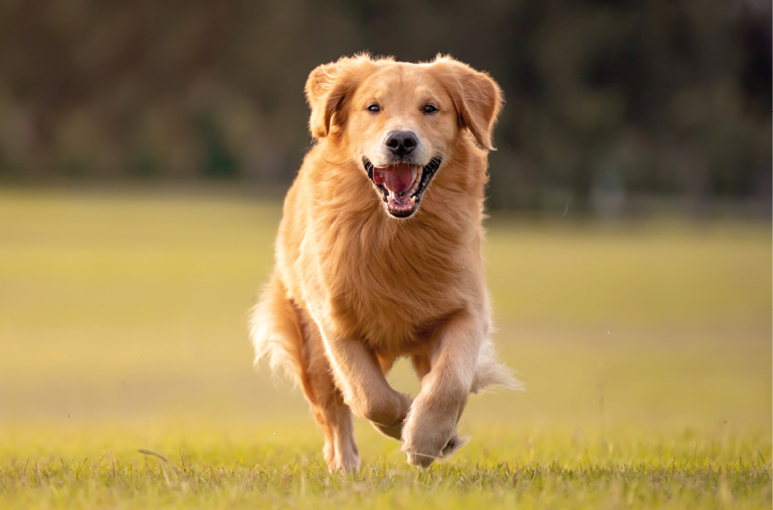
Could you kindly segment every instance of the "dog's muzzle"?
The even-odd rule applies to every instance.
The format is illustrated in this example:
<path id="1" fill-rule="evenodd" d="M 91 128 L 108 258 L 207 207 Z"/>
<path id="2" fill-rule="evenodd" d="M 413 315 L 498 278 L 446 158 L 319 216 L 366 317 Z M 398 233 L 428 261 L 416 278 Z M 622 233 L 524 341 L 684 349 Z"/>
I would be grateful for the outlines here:
<path id="1" fill-rule="evenodd" d="M 380 167 L 374 166 L 367 158 L 363 158 L 363 163 L 369 177 L 374 184 L 381 192 L 389 214 L 398 218 L 407 218 L 413 215 L 418 209 L 423 194 L 441 164 L 441 159 L 436 157 L 431 160 L 427 165 L 422 166 L 409 163 L 396 163 Z"/>

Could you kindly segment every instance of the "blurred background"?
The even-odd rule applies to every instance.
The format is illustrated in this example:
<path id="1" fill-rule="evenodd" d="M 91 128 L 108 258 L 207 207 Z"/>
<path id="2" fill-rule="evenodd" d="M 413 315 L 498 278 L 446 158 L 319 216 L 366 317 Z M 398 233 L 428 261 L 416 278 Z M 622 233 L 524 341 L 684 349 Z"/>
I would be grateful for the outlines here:
<path id="1" fill-rule="evenodd" d="M 383 2 L 338 0 L 238 1 L 174 1 L 98 2 L 86 0 L 5 0 L 0 3 L 0 179 L 10 182 L 68 180 L 162 179 L 167 180 L 228 179 L 280 192 L 290 183 L 310 142 L 306 127 L 308 112 L 303 96 L 304 81 L 313 67 L 362 50 L 411 62 L 430 59 L 445 52 L 491 74 L 502 86 L 508 102 L 494 137 L 499 150 L 491 155 L 490 207 L 497 209 L 563 210 L 567 207 L 608 216 L 666 205 L 701 213 L 721 207 L 742 213 L 769 216 L 771 196 L 771 4 L 768 0 L 582 1 Z"/>
<path id="2" fill-rule="evenodd" d="M 491 457 L 546 460 L 600 451 L 626 462 L 641 458 L 641 443 L 666 459 L 677 445 L 686 455 L 771 456 L 771 0 L 593 1 L 313 1 L 176 1 L 0 0 L 0 453 L 22 457 L 34 451 L 100 456 L 66 446 L 103 438 L 136 456 L 136 449 L 195 439 L 194 430 L 211 429 L 213 443 L 278 444 L 295 456 L 301 437 L 316 460 L 322 443 L 301 393 L 253 371 L 246 316 L 273 264 L 273 244 L 284 194 L 310 145 L 303 85 L 313 67 L 364 50 L 416 62 L 445 52 L 491 74 L 503 87 L 507 103 L 494 137 L 499 150 L 492 153 L 486 269 L 495 308 L 496 343 L 507 364 L 519 371 L 528 391 L 472 397 L 460 429 L 477 436 L 457 459 L 481 460 L 495 444 L 513 446 Z M 381 438 L 360 420 L 356 421 L 364 459 L 389 454 L 402 463 L 396 442 Z M 389 380 L 415 396 L 418 386 L 405 364 L 399 364 Z"/>

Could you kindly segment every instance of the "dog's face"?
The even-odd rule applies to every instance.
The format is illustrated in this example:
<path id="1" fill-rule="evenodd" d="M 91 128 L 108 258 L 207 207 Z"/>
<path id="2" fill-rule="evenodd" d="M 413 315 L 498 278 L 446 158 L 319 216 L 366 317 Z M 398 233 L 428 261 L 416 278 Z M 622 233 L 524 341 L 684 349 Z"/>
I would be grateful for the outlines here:
<path id="1" fill-rule="evenodd" d="M 369 178 L 390 215 L 397 218 L 408 218 L 418 210 L 421 199 L 432 179 L 452 153 L 452 145 L 458 143 L 463 131 L 469 129 L 481 147 L 491 149 L 491 131 L 501 105 L 500 93 L 496 83 L 487 76 L 449 58 L 439 58 L 428 64 L 397 63 L 391 60 L 373 60 L 365 55 L 318 67 L 310 76 L 305 89 L 312 109 L 310 128 L 316 138 L 330 137 L 345 157 L 356 162 L 363 175 Z"/>
<path id="2" fill-rule="evenodd" d="M 446 155 L 449 144 L 453 143 L 457 134 L 456 112 L 450 97 L 427 69 L 399 67 L 395 65 L 378 70 L 366 78 L 353 95 L 346 130 L 353 157 L 359 156 L 368 175 L 381 193 L 389 213 L 396 217 L 409 217 L 417 210 L 423 193 Z"/>

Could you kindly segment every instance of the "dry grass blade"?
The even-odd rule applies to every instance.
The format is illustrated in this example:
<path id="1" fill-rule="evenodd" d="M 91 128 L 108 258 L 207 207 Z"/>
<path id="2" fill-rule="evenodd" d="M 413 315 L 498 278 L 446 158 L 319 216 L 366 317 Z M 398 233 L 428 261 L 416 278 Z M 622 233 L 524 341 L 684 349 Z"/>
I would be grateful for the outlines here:
<path id="1" fill-rule="evenodd" d="M 138 449 L 138 452 L 148 456 L 152 456 L 158 458 L 168 487 L 172 487 L 165 467 L 165 463 L 169 465 L 174 471 L 178 477 L 178 478 L 182 476 L 181 472 L 179 470 L 176 466 L 163 456 L 155 452 L 149 450 L 143 449 Z"/>

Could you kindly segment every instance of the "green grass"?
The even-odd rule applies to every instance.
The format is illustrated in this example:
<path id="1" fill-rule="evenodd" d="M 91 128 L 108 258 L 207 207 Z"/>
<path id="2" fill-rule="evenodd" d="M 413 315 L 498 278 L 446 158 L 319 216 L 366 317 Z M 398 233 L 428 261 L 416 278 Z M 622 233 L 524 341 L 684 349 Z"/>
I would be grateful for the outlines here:
<path id="1" fill-rule="evenodd" d="M 492 427 L 450 462 L 436 465 L 426 472 L 404 466 L 396 447 L 388 446 L 362 427 L 358 431 L 370 460 L 357 475 L 330 474 L 320 463 L 319 442 L 305 425 L 285 423 L 276 428 L 231 426 L 223 431 L 198 429 L 194 434 L 157 430 L 133 433 L 104 426 L 87 429 L 94 435 L 86 439 L 83 429 L 16 431 L 15 441 L 0 468 L 6 505 L 15 508 L 48 507 L 86 508 L 101 507 L 249 508 L 254 506 L 360 508 L 367 501 L 375 508 L 398 506 L 474 508 L 518 505 L 525 508 L 638 508 L 647 507 L 684 508 L 763 508 L 770 505 L 770 463 L 756 447 L 770 441 L 764 434 L 736 434 L 720 426 L 708 440 L 706 434 L 693 431 L 649 434 L 637 427 L 611 429 L 605 437 L 580 430 L 568 434 L 560 427 Z M 167 463 L 133 448 L 148 443 L 167 457 Z M 42 433 L 61 440 L 41 439 Z"/>
<path id="2" fill-rule="evenodd" d="M 397 442 L 381 437 L 360 419 L 355 425 L 364 467 L 357 475 L 328 474 L 321 464 L 322 440 L 298 391 L 252 370 L 245 316 L 272 265 L 272 243 L 280 213 L 279 202 L 260 201 L 232 191 L 212 192 L 0 190 L 0 507 L 17 508 L 374 508 L 402 507 L 453 508 L 771 508 L 771 225 L 726 221 L 696 223 L 672 218 L 599 224 L 570 219 L 537 222 L 495 215 L 488 223 L 487 270 L 496 311 L 496 341 L 507 364 L 517 369 L 528 391 L 472 397 L 459 428 L 473 439 L 455 457 L 424 472 L 406 466 Z M 394 385 L 415 394 L 418 386 L 404 362 L 389 376 Z M 139 449 L 164 455 L 165 463 Z"/>
<path id="3" fill-rule="evenodd" d="M 649 445 L 662 449 L 656 453 L 637 449 L 619 454 L 585 450 L 562 435 L 547 434 L 543 436 L 509 435 L 496 453 L 474 446 L 475 461 L 468 454 L 457 462 L 438 465 L 427 471 L 405 468 L 395 456 L 382 456 L 366 464 L 359 473 L 351 475 L 330 474 L 319 462 L 318 455 L 305 445 L 254 445 L 247 447 L 225 442 L 213 445 L 198 436 L 196 444 L 166 445 L 169 449 L 179 446 L 165 463 L 150 455 L 144 460 L 139 453 L 103 453 L 98 459 L 45 457 L 32 460 L 12 459 L 1 467 L 5 494 L 10 507 L 117 507 L 241 508 L 270 506 L 298 508 L 344 508 L 383 507 L 476 508 L 510 506 L 529 508 L 636 508 L 658 506 L 674 508 L 762 508 L 770 505 L 770 470 L 761 459 L 704 461 L 705 451 L 679 451 L 678 445 L 690 437 L 675 437 L 668 441 L 651 441 Z M 556 454 L 556 460 L 529 460 L 522 448 L 525 444 Z M 725 453 L 729 454 L 739 445 L 724 445 Z M 496 434 L 488 440 L 501 438 Z"/>

